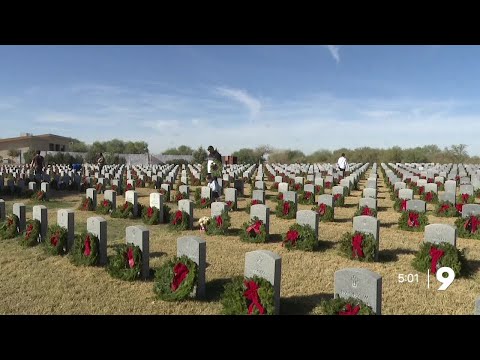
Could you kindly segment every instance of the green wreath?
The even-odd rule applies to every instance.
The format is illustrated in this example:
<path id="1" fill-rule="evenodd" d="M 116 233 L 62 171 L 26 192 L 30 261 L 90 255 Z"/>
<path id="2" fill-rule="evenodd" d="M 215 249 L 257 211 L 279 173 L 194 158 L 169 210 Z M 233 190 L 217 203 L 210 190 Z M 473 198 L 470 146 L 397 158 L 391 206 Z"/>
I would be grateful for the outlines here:
<path id="1" fill-rule="evenodd" d="M 316 195 L 320 195 L 324 194 L 324 187 L 320 185 L 315 185 L 315 193 Z"/>
<path id="2" fill-rule="evenodd" d="M 434 248 L 443 251 L 444 254 L 438 259 L 438 268 L 443 267 L 450 267 L 455 273 L 456 277 L 466 275 L 467 267 L 467 262 L 465 256 L 465 250 L 460 250 L 451 244 L 445 242 L 437 244 L 433 244 L 429 242 L 425 242 L 420 245 L 420 249 L 417 253 L 412 261 L 412 266 L 417 270 L 421 272 L 427 273 L 427 270 L 432 270 L 432 266 L 437 268 L 432 262 L 431 249 Z M 431 273 L 435 275 L 436 271 Z"/>
<path id="3" fill-rule="evenodd" d="M 372 208 L 370 208 L 367 206 L 363 206 L 356 210 L 354 216 L 361 216 L 363 215 L 377 217 L 377 210 Z"/>
<path id="4" fill-rule="evenodd" d="M 397 200 L 399 196 L 399 189 L 395 190 L 392 190 L 392 193 L 390 195 L 390 199 L 393 201 Z"/>
<path id="5" fill-rule="evenodd" d="M 277 217 L 285 219 L 292 219 L 296 217 L 297 208 L 296 204 L 292 201 L 282 201 L 277 204 L 275 213 Z"/>
<path id="6" fill-rule="evenodd" d="M 201 187 L 200 189 L 199 187 L 195 189 L 194 194 L 194 199 L 195 203 L 199 203 L 201 199 Z"/>
<path id="7" fill-rule="evenodd" d="M 169 226 L 172 230 L 182 231 L 185 230 L 189 230 L 190 226 L 190 217 L 188 213 L 184 211 L 177 210 L 174 215 L 172 213 L 171 220 Z"/>
<path id="8" fill-rule="evenodd" d="M 206 228 L 206 233 L 209 235 L 225 235 L 228 231 L 228 230 L 231 225 L 231 219 L 227 209 L 226 211 L 222 211 L 221 215 L 219 216 L 214 216 L 208 224 Z"/>
<path id="9" fill-rule="evenodd" d="M 26 222 L 26 228 L 21 239 L 20 238 L 20 243 L 22 246 L 26 246 L 30 247 L 38 245 L 39 241 L 40 235 L 41 224 L 39 220 L 30 220 Z"/>
<path id="10" fill-rule="evenodd" d="M 211 173 L 212 177 L 222 178 L 223 165 L 221 161 L 214 159 L 213 162 L 211 166 Z M 201 175 L 202 179 L 206 179 L 208 168 L 208 160 L 202 164 L 202 166 Z"/>
<path id="11" fill-rule="evenodd" d="M 270 190 L 273 191 L 278 191 L 278 187 L 279 183 L 278 182 L 274 182 L 270 187 Z"/>
<path id="12" fill-rule="evenodd" d="M 428 218 L 425 213 L 420 213 L 413 210 L 403 211 L 398 221 L 400 229 L 408 231 L 422 232 L 425 228 L 425 226 L 429 224 Z"/>
<path id="13" fill-rule="evenodd" d="M 455 220 L 455 224 L 457 231 L 457 236 L 463 238 L 467 238 L 480 239 L 480 215 L 472 215 L 466 218 L 461 217 Z"/>
<path id="14" fill-rule="evenodd" d="M 142 219 L 145 224 L 150 225 L 156 225 L 160 223 L 160 210 L 155 207 L 146 207 L 146 205 L 143 209 L 142 214 Z"/>
<path id="15" fill-rule="evenodd" d="M 188 201 L 189 197 L 185 192 L 180 193 L 178 190 L 175 196 L 175 200 L 173 201 L 177 202 L 181 200 L 186 199 L 187 199 Z"/>
<path id="16" fill-rule="evenodd" d="M 471 204 L 475 203 L 475 196 L 473 195 L 465 194 L 461 194 L 457 196 L 457 204 Z"/>
<path id="17" fill-rule="evenodd" d="M 308 225 L 293 224 L 289 229 L 284 238 L 282 245 L 289 250 L 293 250 L 295 249 L 305 251 L 314 251 L 318 245 L 318 241 L 315 235 L 315 231 Z"/>
<path id="18" fill-rule="evenodd" d="M 40 190 L 36 192 L 31 196 L 31 200 L 39 202 L 43 202 L 48 201 L 47 196 L 47 195 L 44 191 Z"/>
<path id="19" fill-rule="evenodd" d="M 345 234 L 340 242 L 340 253 L 350 259 L 356 259 L 363 262 L 374 262 L 377 249 L 377 242 L 372 234 L 357 231 L 353 234 L 349 232 Z"/>
<path id="20" fill-rule="evenodd" d="M 107 268 L 108 272 L 112 277 L 127 281 L 133 281 L 139 278 L 141 274 L 142 262 L 142 253 L 139 247 L 132 244 L 121 244 L 115 248 L 116 254 L 109 258 L 109 262 Z"/>
<path id="21" fill-rule="evenodd" d="M 96 212 L 97 214 L 106 215 L 110 213 L 113 209 L 113 205 L 111 201 L 109 200 L 105 199 L 99 203 L 97 207 Z"/>
<path id="22" fill-rule="evenodd" d="M 409 200 L 405 199 L 396 198 L 393 206 L 394 210 L 398 212 L 402 212 L 406 211 L 406 202 Z M 402 207 L 403 205 L 403 209 Z"/>
<path id="23" fill-rule="evenodd" d="M 334 208 L 325 204 L 326 203 L 322 203 L 318 205 L 311 208 L 313 209 L 310 210 L 317 212 L 319 215 L 319 221 L 324 222 L 333 222 L 334 220 Z"/>
<path id="24" fill-rule="evenodd" d="M 171 209 L 168 205 L 164 204 L 163 205 L 163 223 L 167 224 L 170 223 L 171 219 Z"/>
<path id="25" fill-rule="evenodd" d="M 432 191 L 428 191 L 430 192 L 425 192 L 420 196 L 421 200 L 422 200 L 428 203 L 432 203 L 434 204 L 438 203 L 438 194 Z"/>
<path id="26" fill-rule="evenodd" d="M 133 218 L 133 212 L 134 208 L 133 204 L 129 202 L 125 202 L 123 205 L 119 205 L 116 210 L 113 211 L 111 215 L 112 218 L 121 218 L 125 219 L 129 218 Z"/>
<path id="27" fill-rule="evenodd" d="M 435 210 L 435 215 L 439 217 L 458 217 L 460 214 L 457 210 L 456 206 L 450 203 L 451 202 L 449 202 L 443 201 L 439 202 L 436 209 Z"/>
<path id="28" fill-rule="evenodd" d="M 299 195 L 299 202 L 300 204 L 309 205 L 315 204 L 315 195 L 313 192 L 305 191 Z"/>
<path id="29" fill-rule="evenodd" d="M 0 226 L 0 239 L 4 240 L 7 239 L 11 239 L 17 237 L 19 233 L 18 229 L 19 227 L 19 217 L 13 214 L 8 216 L 5 220 Z"/>
<path id="30" fill-rule="evenodd" d="M 233 278 L 231 282 L 225 285 L 221 300 L 223 308 L 223 314 L 228 315 L 275 315 L 274 290 L 272 285 L 266 280 L 257 276 L 251 278 L 237 277 Z"/>
<path id="31" fill-rule="evenodd" d="M 180 258 L 176 257 L 168 261 L 156 271 L 155 275 L 154 292 L 160 300 L 167 301 L 179 301 L 184 300 L 192 296 L 197 285 L 198 275 L 198 267 L 196 263 L 184 255 Z"/>
<path id="32" fill-rule="evenodd" d="M 198 208 L 202 209 L 209 208 L 211 204 L 211 199 L 207 198 L 202 198 L 197 202 L 196 201 L 195 206 Z"/>
<path id="33" fill-rule="evenodd" d="M 93 202 L 92 198 L 82 197 L 82 200 L 80 205 L 78 208 L 78 210 L 85 211 L 93 211 L 94 209 Z"/>
<path id="34" fill-rule="evenodd" d="M 66 252 L 67 243 L 68 239 L 68 233 L 67 229 L 57 225 L 53 225 L 49 227 L 46 240 L 44 243 L 45 248 L 47 252 L 52 255 L 64 255 Z"/>
<path id="35" fill-rule="evenodd" d="M 229 200 L 230 201 L 226 201 L 226 204 L 228 211 L 233 211 L 237 210 L 237 206 L 236 202 Z"/>
<path id="36" fill-rule="evenodd" d="M 373 309 L 362 301 L 358 299 L 352 297 L 345 299 L 338 297 L 337 298 L 321 302 L 324 315 L 375 315 Z"/>
<path id="37" fill-rule="evenodd" d="M 257 217 L 255 217 L 248 222 L 247 222 L 242 225 L 242 231 L 240 235 L 241 240 L 245 242 L 254 243 L 265 243 L 267 240 L 267 234 L 265 224 Z"/>
<path id="38" fill-rule="evenodd" d="M 82 265 L 85 266 L 94 266 L 98 264 L 100 259 L 99 254 L 99 240 L 96 236 L 91 233 L 85 233 L 87 232 L 77 235 L 76 235 L 73 248 L 71 255 L 71 259 L 72 263 L 78 266 Z"/>
<path id="39" fill-rule="evenodd" d="M 333 197 L 333 206 L 336 207 L 343 207 L 345 204 L 345 196 L 341 194 L 334 194 Z"/>
<path id="40" fill-rule="evenodd" d="M 100 183 L 97 183 L 95 186 L 96 191 L 99 195 L 100 194 L 104 191 L 104 184 Z"/>

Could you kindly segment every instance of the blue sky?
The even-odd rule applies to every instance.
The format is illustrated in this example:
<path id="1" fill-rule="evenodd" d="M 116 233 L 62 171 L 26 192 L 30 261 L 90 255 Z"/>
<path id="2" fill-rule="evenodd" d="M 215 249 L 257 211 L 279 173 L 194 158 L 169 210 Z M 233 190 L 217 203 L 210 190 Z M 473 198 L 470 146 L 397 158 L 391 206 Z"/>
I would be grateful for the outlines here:
<path id="1" fill-rule="evenodd" d="M 277 148 L 299 149 L 307 153 L 323 148 L 360 147 L 420 146 L 434 143 L 442 147 L 465 142 L 470 155 L 480 154 L 480 141 L 475 141 L 480 133 L 480 65 L 480 46 L 375 46 L 317 45 L 313 46 L 0 46 L 0 137 L 14 137 L 23 132 L 46 133 L 75 137 L 88 143 L 115 138 L 147 141 L 153 153 L 184 144 L 194 147 L 213 145 L 226 155 L 240 148 L 268 144 Z"/>

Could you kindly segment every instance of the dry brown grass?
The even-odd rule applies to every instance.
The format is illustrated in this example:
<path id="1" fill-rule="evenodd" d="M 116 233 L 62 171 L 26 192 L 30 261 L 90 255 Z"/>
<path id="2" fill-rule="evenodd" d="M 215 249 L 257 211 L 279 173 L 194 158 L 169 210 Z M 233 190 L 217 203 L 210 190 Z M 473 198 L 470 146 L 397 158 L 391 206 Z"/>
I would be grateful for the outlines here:
<path id="1" fill-rule="evenodd" d="M 129 283 L 111 278 L 103 268 L 84 268 L 72 266 L 67 257 L 53 257 L 45 255 L 40 247 L 24 249 L 13 240 L 0 241 L 0 313 L 5 314 L 217 314 L 221 313 L 220 295 L 224 285 L 232 276 L 243 275 L 244 253 L 263 248 L 279 253 L 282 257 L 281 314 L 321 314 L 320 300 L 333 297 L 333 277 L 335 271 L 347 267 L 363 267 L 379 273 L 383 276 L 383 298 L 382 309 L 384 314 L 472 314 L 475 298 L 480 295 L 480 285 L 478 271 L 469 279 L 456 279 L 447 291 L 439 292 L 434 286 L 427 290 L 425 274 L 419 274 L 419 284 L 398 283 L 398 274 L 417 273 L 410 264 L 424 233 L 412 233 L 399 230 L 396 224 L 399 216 L 393 209 L 388 191 L 381 177 L 379 190 L 380 248 L 380 263 L 362 263 L 347 259 L 338 254 L 336 247 L 343 234 L 351 229 L 351 221 L 361 195 L 361 191 L 354 191 L 346 200 L 347 208 L 336 208 L 336 223 L 320 223 L 320 239 L 324 244 L 323 250 L 313 253 L 288 251 L 281 247 L 281 236 L 295 220 L 281 220 L 271 215 L 271 232 L 274 236 L 274 241 L 266 244 L 244 244 L 236 234 L 249 215 L 242 211 L 232 213 L 232 235 L 223 237 L 201 235 L 207 239 L 207 299 L 203 301 L 188 301 L 180 303 L 169 303 L 156 300 L 152 289 L 153 281 Z M 157 267 L 176 253 L 176 238 L 187 234 L 199 235 L 198 230 L 178 233 L 168 231 L 165 225 L 150 226 L 151 268 Z M 112 219 L 107 215 L 109 252 L 113 244 L 124 242 L 125 227 L 134 224 L 141 224 L 141 220 L 130 220 Z M 49 224 L 55 223 L 57 210 L 62 207 L 74 208 L 81 198 L 77 194 L 63 193 L 49 205 Z M 458 239 L 458 247 L 468 249 L 467 258 L 476 269 L 480 267 L 480 245 L 477 240 Z M 87 218 L 93 214 L 77 211 L 76 216 L 76 232 L 84 230 Z M 454 219 L 439 218 L 429 214 L 429 222 L 454 224 Z M 194 210 L 195 221 L 210 214 L 210 209 Z M 140 203 L 148 204 L 149 189 L 140 189 Z M 243 210 L 248 199 L 241 199 L 238 206 Z M 7 199 L 7 212 L 11 212 L 13 201 Z M 267 199 L 267 203 L 273 211 L 275 203 Z M 27 218 L 31 218 L 31 206 L 27 210 Z M 300 205 L 299 209 L 309 209 L 310 206 Z M 267 190 L 267 196 L 276 194 Z M 125 200 L 120 196 L 118 204 Z M 176 205 L 168 204 L 175 210 Z"/>

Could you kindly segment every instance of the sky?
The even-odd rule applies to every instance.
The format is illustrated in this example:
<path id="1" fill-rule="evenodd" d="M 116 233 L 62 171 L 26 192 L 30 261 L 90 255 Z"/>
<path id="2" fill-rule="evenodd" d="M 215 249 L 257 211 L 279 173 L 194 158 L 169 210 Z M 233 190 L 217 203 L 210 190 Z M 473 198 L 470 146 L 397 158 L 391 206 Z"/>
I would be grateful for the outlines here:
<path id="1" fill-rule="evenodd" d="M 480 132 L 480 46 L 364 46 L 360 45 L 224 46 L 38 46 L 0 46 L 0 138 L 14 137 L 26 132 L 38 135 L 48 133 L 77 138 L 87 143 L 117 138 L 127 141 L 147 141 L 151 153 L 160 153 L 168 148 L 186 145 L 193 147 L 213 145 L 225 156 L 239 149 L 267 144 L 275 148 L 301 150 L 307 154 L 319 149 L 352 148 L 366 146 L 384 148 L 394 146 L 409 147 L 436 144 L 441 147 L 464 143 L 470 155 L 480 155 L 480 141 L 476 141 Z"/>

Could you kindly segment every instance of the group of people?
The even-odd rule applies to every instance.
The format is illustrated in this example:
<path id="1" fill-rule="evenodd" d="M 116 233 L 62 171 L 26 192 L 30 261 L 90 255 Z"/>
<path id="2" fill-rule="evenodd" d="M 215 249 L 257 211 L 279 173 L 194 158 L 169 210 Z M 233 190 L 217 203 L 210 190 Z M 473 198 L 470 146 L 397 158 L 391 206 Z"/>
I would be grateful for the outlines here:
<path id="1" fill-rule="evenodd" d="M 43 170 L 45 166 L 45 158 L 41 155 L 41 151 L 36 151 L 36 153 L 31 162 L 30 165 L 31 168 L 34 169 L 34 173 L 35 175 L 39 174 L 43 174 Z M 101 152 L 98 156 L 97 161 L 97 165 L 99 169 L 100 174 L 105 164 L 105 159 L 102 153 Z M 79 164 L 72 164 L 72 169 L 76 171 L 80 171 L 83 165 Z"/>

